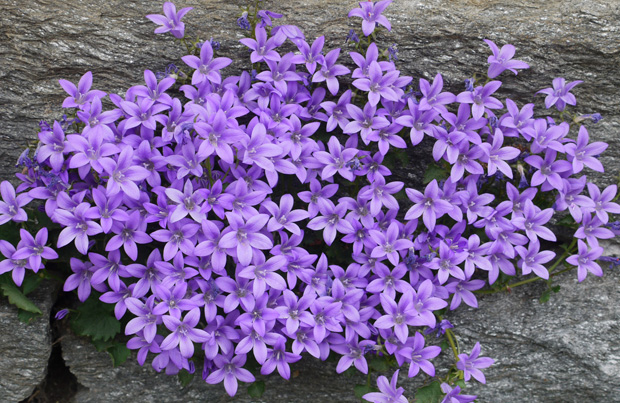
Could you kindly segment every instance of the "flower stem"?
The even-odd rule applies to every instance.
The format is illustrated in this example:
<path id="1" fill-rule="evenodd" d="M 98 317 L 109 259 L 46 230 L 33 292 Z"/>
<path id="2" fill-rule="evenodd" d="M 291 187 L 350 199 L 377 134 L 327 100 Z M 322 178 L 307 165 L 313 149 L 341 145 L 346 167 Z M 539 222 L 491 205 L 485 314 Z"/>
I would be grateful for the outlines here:
<path id="1" fill-rule="evenodd" d="M 458 355 L 457 347 L 456 347 L 454 335 L 451 329 L 446 329 L 445 333 L 448 339 L 448 341 L 451 347 L 456 361 L 458 361 L 459 360 Z"/>

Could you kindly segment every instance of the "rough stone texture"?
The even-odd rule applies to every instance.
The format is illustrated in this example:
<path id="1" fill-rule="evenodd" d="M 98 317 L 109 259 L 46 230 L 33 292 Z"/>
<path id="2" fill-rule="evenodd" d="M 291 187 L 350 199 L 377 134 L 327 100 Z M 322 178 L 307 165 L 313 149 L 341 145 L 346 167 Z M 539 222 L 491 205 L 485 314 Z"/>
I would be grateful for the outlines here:
<path id="1" fill-rule="evenodd" d="M 605 267 L 605 276 L 601 278 L 589 276 L 581 283 L 577 283 L 576 272 L 568 272 L 554 278 L 554 283 L 561 286 L 560 292 L 552 295 L 548 303 L 540 304 L 538 299 L 546 286 L 543 281 L 513 289 L 512 293 L 488 295 L 481 299 L 479 309 L 461 309 L 451 317 L 463 351 L 469 352 L 477 340 L 482 344 L 482 356 L 494 357 L 496 363 L 485 371 L 487 386 L 472 382 L 473 388 L 467 390 L 479 396 L 479 402 L 577 403 L 586 402 L 620 402 L 620 345 L 617 338 L 620 333 L 620 273 L 617 269 L 609 270 Z"/>
<path id="2" fill-rule="evenodd" d="M 332 402 L 355 403 L 359 402 L 353 391 L 353 385 L 366 382 L 363 374 L 356 374 L 352 377 L 336 376 L 334 363 L 321 362 L 309 356 L 301 363 L 291 365 L 293 377 L 288 382 L 276 375 L 256 378 L 266 381 L 265 393 L 260 400 L 251 399 L 246 392 L 246 384 L 240 383 L 239 392 L 235 398 L 229 398 L 222 385 L 207 385 L 200 377 L 200 370 L 197 370 L 196 376 L 188 386 L 183 388 L 176 377 L 154 372 L 148 361 L 143 368 L 137 365 L 135 353 L 122 365 L 113 369 L 108 353 L 98 351 L 86 340 L 67 333 L 62 340 L 62 351 L 64 359 L 71 372 L 75 375 L 80 386 L 73 403 L 116 403 L 120 401 L 143 402 L 176 402 L 201 401 L 212 403 L 285 402 Z"/>
<path id="3" fill-rule="evenodd" d="M 601 160 L 608 168 L 602 182 L 610 183 L 618 168 L 620 96 L 619 52 L 620 0 L 560 0 L 514 2 L 491 0 L 413 0 L 394 2 L 385 13 L 392 22 L 392 34 L 379 36 L 384 43 L 398 43 L 400 51 L 399 69 L 415 78 L 431 78 L 440 71 L 450 91 L 462 91 L 462 81 L 476 71 L 483 71 L 489 51 L 482 38 L 516 45 L 518 58 L 527 61 L 533 67 L 513 78 L 507 72 L 503 91 L 520 103 L 533 102 L 533 91 L 550 86 L 553 77 L 585 81 L 574 89 L 582 113 L 600 112 L 606 119 L 591 129 L 592 138 L 607 140 L 611 147 Z M 93 70 L 96 89 L 122 93 L 128 87 L 142 82 L 142 69 L 162 70 L 170 62 L 179 62 L 182 51 L 169 37 L 152 35 L 155 26 L 143 15 L 160 12 L 160 2 L 141 0 L 126 2 L 105 2 L 90 0 L 3 0 L 0 28 L 0 179 L 12 178 L 14 161 L 29 140 L 35 140 L 38 120 L 60 118 L 60 106 L 65 95 L 58 83 L 59 77 L 76 82 L 85 71 Z M 544 306 L 536 302 L 540 290 L 525 288 L 512 294 L 486 297 L 478 311 L 467 311 L 455 317 L 464 346 L 471 347 L 476 339 L 482 342 L 484 355 L 493 356 L 499 363 L 488 371 L 489 386 L 479 388 L 482 402 L 519 402 L 614 401 L 613 386 L 618 384 L 618 347 L 613 337 L 618 334 L 618 273 L 600 280 L 592 278 L 577 287 L 573 276 L 562 277 L 563 291 Z M 111 370 L 108 356 L 75 339 L 68 339 L 62 344 L 66 358 L 84 389 L 78 393 L 77 401 L 119 401 L 118 391 L 140 390 L 132 401 L 161 401 L 164 392 L 186 401 L 198 395 L 203 399 L 226 399 L 222 389 L 203 389 L 202 385 L 182 391 L 174 381 L 132 364 Z M 304 0 L 269 2 L 268 7 L 287 16 L 280 22 L 300 25 L 310 39 L 325 34 L 328 48 L 342 46 L 349 28 L 359 29 L 360 19 L 347 20 L 346 14 L 355 1 Z M 234 22 L 245 0 L 187 0 L 177 4 L 196 8 L 185 19 L 189 32 L 222 41 L 221 54 L 240 61 L 246 52 L 236 41 L 243 35 Z M 301 369 L 300 381 L 285 382 L 270 377 L 265 401 L 352 401 L 350 389 L 355 382 L 332 377 L 334 370 L 312 365 Z M 424 169 L 420 157 L 412 157 L 413 166 L 398 174 L 416 180 Z M 36 332 L 22 338 L 46 337 L 49 346 L 48 331 Z M 226 71 L 233 72 L 247 66 L 238 61 Z M 2 374 L 0 384 L 17 387 Z M 13 370 L 13 364 L 0 366 Z M 0 361 L 9 356 L 1 353 Z"/>
<path id="4" fill-rule="evenodd" d="M 42 382 L 47 372 L 47 365 L 51 351 L 51 333 L 49 319 L 51 309 L 55 299 L 55 287 L 50 283 L 45 282 L 28 296 L 42 310 L 42 316 L 27 324 L 21 322 L 18 318 L 18 311 L 16 307 L 8 303 L 6 298 L 0 296 L 0 402 L 16 402 L 27 398 L 38 384 Z"/>

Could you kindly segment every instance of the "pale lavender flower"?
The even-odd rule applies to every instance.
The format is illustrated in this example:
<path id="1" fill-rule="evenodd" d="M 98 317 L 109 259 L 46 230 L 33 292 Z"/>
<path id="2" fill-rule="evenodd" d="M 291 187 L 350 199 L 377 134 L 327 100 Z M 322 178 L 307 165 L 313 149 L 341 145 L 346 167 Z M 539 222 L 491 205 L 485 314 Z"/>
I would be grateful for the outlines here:
<path id="1" fill-rule="evenodd" d="M 528 64 L 519 60 L 512 60 L 515 52 L 515 48 L 513 45 L 509 44 L 502 46 L 501 50 L 491 41 L 487 39 L 483 40 L 488 44 L 494 55 L 489 56 L 487 61 L 490 65 L 487 74 L 489 78 L 494 78 L 501 74 L 504 70 L 510 70 L 516 75 L 518 74 L 516 69 L 524 69 L 529 68 Z"/>
<path id="2" fill-rule="evenodd" d="M 337 76 L 348 74 L 351 71 L 346 67 L 336 63 L 338 57 L 340 53 L 340 49 L 338 48 L 330 51 L 324 58 L 321 63 L 321 69 L 314 74 L 312 78 L 312 82 L 326 82 L 328 89 L 332 95 L 336 95 L 339 89 L 339 84 Z"/>
<path id="3" fill-rule="evenodd" d="M 238 380 L 249 383 L 254 382 L 255 378 L 249 371 L 243 368 L 246 361 L 246 354 L 227 357 L 222 355 L 219 355 L 214 358 L 214 363 L 219 368 L 206 377 L 205 381 L 210 384 L 218 384 L 223 381 L 226 391 L 231 397 L 236 394 L 238 387 Z"/>
<path id="4" fill-rule="evenodd" d="M 390 31 L 391 29 L 391 25 L 388 19 L 381 14 L 393 0 L 381 0 L 376 3 L 369 1 L 365 1 L 359 2 L 359 8 L 355 8 L 350 11 L 348 15 L 349 18 L 354 17 L 359 17 L 363 19 L 362 24 L 362 30 L 365 36 L 371 35 L 375 29 L 376 24 L 380 24 Z"/>
<path id="5" fill-rule="evenodd" d="M 18 246 L 20 246 L 11 257 L 11 259 L 21 260 L 22 259 L 27 259 L 31 268 L 32 268 L 36 273 L 41 265 L 42 259 L 52 260 L 58 258 L 58 254 L 51 248 L 46 246 L 48 235 L 48 230 L 44 227 L 39 230 L 34 238 L 29 232 L 24 229 L 20 229 L 21 240 Z"/>
<path id="6" fill-rule="evenodd" d="M 84 262 L 75 258 L 70 258 L 70 266 L 73 273 L 66 280 L 63 287 L 63 291 L 67 292 L 77 288 L 78 292 L 78 297 L 81 302 L 84 302 L 89 296 L 91 292 L 91 278 L 94 272 L 94 266 L 89 262 Z"/>
<path id="7" fill-rule="evenodd" d="M 380 391 L 381 392 L 373 392 L 362 395 L 362 398 L 373 403 L 408 403 L 407 397 L 403 396 L 404 388 L 400 387 L 397 388 L 397 385 L 399 370 L 396 370 L 393 375 L 389 384 L 386 376 L 379 376 L 377 380 L 377 385 Z"/>
<path id="8" fill-rule="evenodd" d="M 480 369 L 486 368 L 490 366 L 494 363 L 493 359 L 486 357 L 479 357 L 480 351 L 480 344 L 478 341 L 469 355 L 465 354 L 458 354 L 457 368 L 464 372 L 464 378 L 466 382 L 469 381 L 472 376 L 481 383 L 486 383 L 485 376 Z"/>
<path id="9" fill-rule="evenodd" d="M 530 242 L 527 249 L 524 247 L 519 245 L 515 246 L 515 249 L 521 258 L 518 263 L 521 267 L 523 274 L 526 275 L 533 272 L 538 276 L 544 279 L 549 279 L 549 273 L 543 264 L 552 260 L 556 254 L 551 251 L 540 251 L 540 245 L 537 239 Z"/>
<path id="10" fill-rule="evenodd" d="M 604 251 L 602 247 L 598 246 L 592 247 L 588 252 L 588 247 L 584 241 L 578 240 L 578 254 L 570 256 L 566 260 L 566 262 L 572 265 L 577 266 L 578 270 L 578 281 L 581 282 L 586 278 L 588 272 L 592 273 L 593 275 L 601 277 L 603 274 L 601 267 L 596 263 L 596 259 L 600 258 Z"/>
<path id="11" fill-rule="evenodd" d="M 583 82 L 584 81 L 579 80 L 566 84 L 565 78 L 555 78 L 552 83 L 553 87 L 547 88 L 539 91 L 535 94 L 541 93 L 546 94 L 545 103 L 546 108 L 548 109 L 555 105 L 559 111 L 563 111 L 567 105 L 576 105 L 576 99 L 574 95 L 569 92 L 575 86 Z"/>
<path id="12" fill-rule="evenodd" d="M 0 185 L 0 192 L 2 199 L 0 202 L 0 225 L 7 223 L 8 221 L 21 222 L 27 221 L 28 217 L 26 211 L 22 208 L 30 202 L 33 198 L 26 193 L 21 194 L 16 196 L 15 190 L 9 181 L 3 181 Z"/>
<path id="13" fill-rule="evenodd" d="M 101 98 L 105 96 L 105 92 L 97 90 L 90 90 L 92 83 L 92 72 L 88 71 L 80 78 L 77 88 L 73 83 L 63 79 L 58 81 L 61 86 L 70 96 L 63 101 L 62 108 L 75 108 L 84 109 L 86 105 L 90 103 L 95 98 Z"/>
<path id="14" fill-rule="evenodd" d="M 568 156 L 568 160 L 572 163 L 573 173 L 579 173 L 583 168 L 585 166 L 599 172 L 604 172 L 603 164 L 595 157 L 599 155 L 608 148 L 608 144 L 601 142 L 594 142 L 589 144 L 589 135 L 585 126 L 580 126 L 578 137 L 576 143 L 571 143 L 565 144 L 566 155 Z"/>
<path id="15" fill-rule="evenodd" d="M 460 395 L 461 390 L 460 386 L 455 386 L 453 389 L 448 383 L 441 383 L 441 389 L 446 395 L 440 403 L 469 403 L 474 401 L 478 397 L 473 395 Z"/>
<path id="16" fill-rule="evenodd" d="M 195 70 L 192 76 L 192 85 L 197 85 L 207 80 L 212 83 L 217 84 L 221 84 L 222 80 L 219 71 L 232 63 L 231 59 L 223 57 L 213 58 L 213 49 L 211 43 L 207 41 L 202 46 L 200 54 L 200 58 L 193 55 L 187 55 L 182 57 L 182 60 L 189 66 Z"/>
<path id="17" fill-rule="evenodd" d="M 177 12 L 175 5 L 171 2 L 165 2 L 163 6 L 164 15 L 159 15 L 151 14 L 145 16 L 153 22 L 161 26 L 155 29 L 154 33 L 158 34 L 163 33 L 170 32 L 177 38 L 184 38 L 184 24 L 181 20 L 185 14 L 193 9 L 192 7 L 184 8 Z"/>
<path id="18" fill-rule="evenodd" d="M 182 320 L 174 316 L 168 315 L 164 315 L 162 318 L 163 323 L 172 333 L 165 338 L 160 345 L 161 350 L 170 350 L 178 346 L 182 356 L 186 358 L 192 357 L 194 353 L 194 349 L 193 342 L 202 343 L 208 341 L 211 336 L 203 330 L 195 328 L 201 317 L 200 310 L 197 306 L 189 311 Z"/>

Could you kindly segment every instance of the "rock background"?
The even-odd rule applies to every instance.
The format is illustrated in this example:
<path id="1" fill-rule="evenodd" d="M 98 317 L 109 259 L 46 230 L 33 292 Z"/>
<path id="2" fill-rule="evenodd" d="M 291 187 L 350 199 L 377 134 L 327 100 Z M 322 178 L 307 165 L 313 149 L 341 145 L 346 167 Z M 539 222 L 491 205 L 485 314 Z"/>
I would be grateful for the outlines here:
<path id="1" fill-rule="evenodd" d="M 52 348 L 52 337 L 49 319 L 57 289 L 50 282 L 44 282 L 28 296 L 41 311 L 42 315 L 28 323 L 24 323 L 19 320 L 17 308 L 7 303 L 6 298 L 0 299 L 0 402 L 6 402 L 19 401 L 29 396 L 33 391 L 45 378 Z"/>
<path id="2" fill-rule="evenodd" d="M 496 0 L 400 0 L 391 5 L 385 13 L 392 23 L 392 34 L 380 34 L 382 44 L 397 43 L 400 51 L 397 65 L 405 74 L 429 79 L 442 72 L 448 90 L 462 92 L 462 81 L 477 71 L 484 72 L 489 49 L 481 39 L 488 38 L 499 44 L 512 43 L 517 47 L 517 57 L 532 66 L 515 77 L 505 72 L 503 91 L 520 104 L 534 101 L 533 92 L 551 85 L 552 78 L 562 76 L 569 80 L 585 80 L 574 89 L 580 113 L 600 112 L 605 120 L 590 129 L 591 137 L 611 144 L 602 161 L 608 169 L 599 179 L 608 185 L 619 172 L 620 128 L 620 0 L 560 0 L 511 2 Z M 60 77 L 75 82 L 88 70 L 94 71 L 94 88 L 122 94 L 129 86 L 141 83 L 143 69 L 163 70 L 169 62 L 178 62 L 183 53 L 170 37 L 153 35 L 154 25 L 143 15 L 161 12 L 161 1 L 25 0 L 0 0 L 0 131 L 0 180 L 13 178 L 14 163 L 28 142 L 36 139 L 39 119 L 60 119 L 64 93 L 58 84 Z M 573 275 L 562 277 L 563 290 L 544 306 L 535 301 L 541 290 L 534 287 L 485 298 L 478 311 L 465 310 L 453 317 L 466 352 L 480 339 L 484 355 L 495 357 L 498 363 L 487 371 L 488 386 L 477 389 L 481 402 L 515 402 L 620 401 L 618 335 L 620 320 L 618 304 L 620 288 L 618 272 L 600 279 L 589 279 L 577 287 Z M 111 363 L 104 352 L 99 364 L 86 344 L 63 342 L 63 355 L 82 386 L 75 401 L 96 401 L 96 396 L 109 396 L 109 401 L 118 400 L 113 383 L 123 381 L 132 387 L 148 385 L 154 392 L 134 401 L 158 401 L 166 389 L 173 396 L 189 398 L 203 391 L 179 391 L 178 386 L 156 386 L 150 372 L 128 364 L 127 369 L 109 370 L 103 362 Z M 353 1 L 304 0 L 266 2 L 268 8 L 286 16 L 277 22 L 300 25 L 309 39 L 325 34 L 328 48 L 341 47 L 350 28 L 360 31 L 360 19 L 347 20 L 346 13 L 357 3 Z M 1 328 L 0 352 L 13 343 L 28 352 L 27 344 L 44 350 L 24 356 L 20 362 L 0 366 L 10 373 L 0 373 L 0 401 L 18 401 L 26 397 L 45 374 L 45 358 L 49 351 L 49 325 L 42 321 L 29 337 L 13 331 L 13 325 Z M 221 55 L 245 61 L 246 52 L 237 41 L 243 34 L 234 23 L 245 0 L 178 1 L 178 7 L 195 7 L 184 19 L 190 33 L 222 42 Z M 352 401 L 352 381 L 333 376 L 333 369 L 303 365 L 298 382 L 269 381 L 265 401 Z M 412 165 L 404 171 L 415 183 L 424 168 L 419 149 L 412 151 Z M 220 398 L 225 392 L 211 388 L 200 397 Z M 232 74 L 247 66 L 238 62 L 225 71 Z M 2 315 L 11 310 L 2 300 Z M 33 370 L 34 356 L 42 358 Z"/>

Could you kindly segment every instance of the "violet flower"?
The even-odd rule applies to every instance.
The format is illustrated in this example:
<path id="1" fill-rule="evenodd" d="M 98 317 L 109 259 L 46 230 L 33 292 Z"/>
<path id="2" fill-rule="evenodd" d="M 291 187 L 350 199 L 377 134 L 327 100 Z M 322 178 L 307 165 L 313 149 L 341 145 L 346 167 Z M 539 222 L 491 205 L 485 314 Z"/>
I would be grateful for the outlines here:
<path id="1" fill-rule="evenodd" d="M 193 9 L 192 7 L 184 8 L 178 11 L 177 13 L 175 5 L 171 2 L 165 2 L 163 6 L 164 15 L 160 15 L 150 14 L 145 16 L 153 22 L 161 26 L 155 29 L 154 33 L 159 34 L 169 32 L 177 38 L 184 38 L 184 24 L 181 20 L 185 14 Z"/>
<path id="2" fill-rule="evenodd" d="M 397 385 L 399 370 L 396 370 L 392 376 L 391 380 L 389 383 L 386 377 L 382 375 L 377 378 L 377 385 L 380 391 L 381 392 L 373 392 L 364 394 L 362 398 L 373 403 L 408 403 L 407 397 L 403 396 L 404 388 L 400 387 L 397 388 Z"/>
<path id="3" fill-rule="evenodd" d="M 205 381 L 210 384 L 217 384 L 223 381 L 226 391 L 231 397 L 236 394 L 238 387 L 238 380 L 249 383 L 254 382 L 255 378 L 249 371 L 243 368 L 246 361 L 246 354 L 227 357 L 219 355 L 214 358 L 214 363 L 219 368 L 206 377 Z"/>
<path id="4" fill-rule="evenodd" d="M 457 368 L 464 372 L 464 378 L 466 382 L 469 381 L 472 376 L 481 383 L 486 383 L 485 376 L 480 369 L 486 368 L 490 366 L 494 363 L 493 359 L 486 357 L 479 357 L 480 351 L 480 344 L 478 341 L 469 355 L 465 354 L 458 354 Z"/>
<path id="5" fill-rule="evenodd" d="M 483 40 L 488 44 L 494 54 L 489 56 L 487 61 L 490 65 L 487 74 L 489 78 L 494 78 L 501 74 L 505 70 L 510 70 L 516 75 L 518 74 L 516 69 L 524 69 L 529 68 L 528 64 L 519 60 L 512 60 L 515 52 L 515 48 L 513 45 L 509 44 L 502 46 L 501 50 L 491 41 L 487 39 Z"/>
<path id="6" fill-rule="evenodd" d="M 547 95 L 545 99 L 545 107 L 548 109 L 555 105 L 559 111 L 563 111 L 567 105 L 576 105 L 576 99 L 574 95 L 569 92 L 575 86 L 583 82 L 584 81 L 579 80 L 566 84 L 565 78 L 555 78 L 552 83 L 553 87 L 548 88 L 538 91 L 536 94 L 542 93 Z"/>
<path id="7" fill-rule="evenodd" d="M 597 246 L 593 246 L 588 252 L 588 247 L 585 242 L 578 240 L 578 255 L 572 255 L 566 259 L 566 262 L 572 265 L 577 266 L 578 270 L 578 281 L 581 282 L 586 278 L 588 272 L 600 277 L 604 274 L 600 266 L 596 263 L 596 259 L 600 258 L 604 251 L 603 247 Z"/>
<path id="8" fill-rule="evenodd" d="M 210 42 L 206 41 L 202 46 L 200 54 L 200 58 L 192 55 L 183 56 L 182 59 L 187 65 L 195 70 L 192 76 L 192 85 L 197 85 L 207 80 L 212 83 L 217 84 L 221 84 L 221 77 L 219 71 L 232 63 L 231 59 L 223 57 L 213 58 L 213 49 Z"/>
<path id="9" fill-rule="evenodd" d="M 92 72 L 88 71 L 80 78 L 77 88 L 73 83 L 63 79 L 59 80 L 60 85 L 70 96 L 63 101 L 62 108 L 75 108 L 84 109 L 87 104 L 91 103 L 94 98 L 101 98 L 105 96 L 105 92 L 97 90 L 90 90 L 92 83 Z"/>
<path id="10" fill-rule="evenodd" d="M 380 24 L 390 31 L 391 29 L 391 25 L 388 19 L 381 14 L 393 0 L 381 0 L 376 3 L 369 1 L 365 1 L 359 2 L 359 8 L 354 8 L 348 13 L 348 17 L 359 17 L 363 19 L 362 24 L 362 30 L 365 36 L 371 35 L 375 29 L 376 24 Z"/>
<path id="11" fill-rule="evenodd" d="M 7 223 L 8 221 L 21 222 L 27 221 L 28 217 L 26 211 L 22 208 L 34 198 L 26 193 L 21 194 L 16 196 L 15 190 L 10 182 L 4 180 L 0 185 L 0 192 L 2 199 L 0 202 L 0 225 Z"/>
<path id="12" fill-rule="evenodd" d="M 42 259 L 52 260 L 58 258 L 58 254 L 51 248 L 46 246 L 48 235 L 48 230 L 44 227 L 39 230 L 34 238 L 28 231 L 20 228 L 20 238 L 21 236 L 20 246 L 11 257 L 11 259 L 18 260 L 27 259 L 31 268 L 36 273 L 41 265 Z"/>

